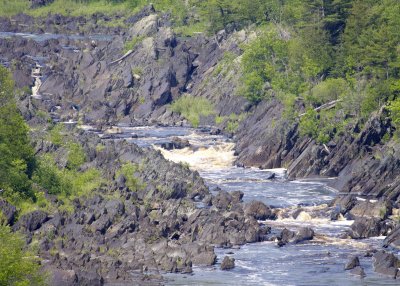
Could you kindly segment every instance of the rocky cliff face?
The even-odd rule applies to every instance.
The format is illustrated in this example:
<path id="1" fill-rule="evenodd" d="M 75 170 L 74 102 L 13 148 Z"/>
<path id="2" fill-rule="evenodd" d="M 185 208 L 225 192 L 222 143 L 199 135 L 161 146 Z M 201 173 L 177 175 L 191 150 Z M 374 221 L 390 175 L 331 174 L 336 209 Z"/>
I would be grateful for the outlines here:
<path id="1" fill-rule="evenodd" d="M 227 79 L 214 79 L 211 74 L 226 51 L 239 52 L 238 43 L 232 39 L 226 41 L 224 33 L 217 38 L 210 38 L 200 35 L 190 38 L 180 38 L 175 36 L 166 19 L 148 9 L 127 20 L 128 28 L 110 31 L 101 27 L 84 32 L 88 36 L 65 36 L 73 31 L 72 23 L 80 23 L 84 27 L 90 27 L 104 18 L 99 16 L 89 20 L 67 18 L 59 16 L 51 17 L 46 21 L 50 23 L 45 32 L 56 32 L 64 36 L 50 37 L 39 37 L 32 39 L 10 38 L 0 39 L 0 50 L 5 64 L 12 65 L 15 77 L 23 79 L 18 81 L 18 87 L 33 86 L 30 69 L 37 63 L 41 65 L 42 84 L 38 90 L 43 99 L 34 103 L 40 108 L 46 109 L 60 120 L 80 120 L 84 123 L 99 124 L 125 123 L 132 124 L 150 124 L 154 123 L 173 124 L 178 122 L 182 119 L 170 112 L 166 105 L 184 93 L 207 97 L 214 102 L 219 113 L 223 115 L 243 110 L 246 100 L 232 95 L 234 85 Z M 2 31 L 20 31 L 18 23 L 30 21 L 34 28 L 37 20 L 21 16 L 10 23 L 7 19 L 2 21 Z M 126 42 L 134 43 L 130 50 L 123 50 Z M 242 35 L 241 41 L 246 41 L 246 36 Z"/>

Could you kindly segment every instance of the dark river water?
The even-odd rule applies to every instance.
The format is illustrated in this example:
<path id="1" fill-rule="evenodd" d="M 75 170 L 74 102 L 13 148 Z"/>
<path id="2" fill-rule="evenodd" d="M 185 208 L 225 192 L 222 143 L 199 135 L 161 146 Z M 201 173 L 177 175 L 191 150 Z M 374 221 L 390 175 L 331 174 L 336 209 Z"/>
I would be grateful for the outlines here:
<path id="1" fill-rule="evenodd" d="M 329 187 L 322 181 L 289 181 L 285 179 L 286 169 L 264 170 L 233 167 L 234 158 L 234 144 L 228 139 L 219 135 L 209 135 L 208 131 L 179 127 L 120 127 L 124 133 L 114 136 L 126 139 L 143 147 L 156 148 L 169 160 L 189 164 L 190 168 L 199 171 L 212 191 L 216 186 L 227 191 L 239 190 L 244 192 L 244 201 L 260 200 L 271 206 L 287 209 L 294 209 L 301 204 L 305 212 L 296 219 L 290 218 L 279 218 L 275 221 L 265 221 L 274 231 L 286 227 L 293 230 L 302 226 L 309 226 L 313 228 L 317 237 L 309 243 L 289 245 L 280 248 L 273 242 L 264 242 L 245 245 L 237 249 L 216 249 L 218 260 L 217 265 L 210 267 L 194 267 L 194 274 L 166 274 L 167 281 L 166 285 L 334 285 L 342 286 L 353 285 L 398 285 L 397 281 L 375 274 L 372 268 L 372 258 L 363 256 L 372 246 L 380 246 L 383 237 L 360 240 L 340 239 L 340 235 L 353 223 L 347 220 L 331 221 L 325 216 L 311 218 L 306 212 L 321 208 L 337 195 L 337 191 Z M 350 256 L 356 254 L 360 255 L 360 262 L 367 275 L 364 279 L 354 276 L 344 270 L 344 266 Z M 173 136 L 189 140 L 191 148 L 169 151 L 159 148 L 160 144 L 172 141 Z M 235 269 L 228 271 L 220 271 L 220 263 L 226 254 L 235 258 Z M 276 174 L 275 180 L 268 179 L 272 172 Z"/>

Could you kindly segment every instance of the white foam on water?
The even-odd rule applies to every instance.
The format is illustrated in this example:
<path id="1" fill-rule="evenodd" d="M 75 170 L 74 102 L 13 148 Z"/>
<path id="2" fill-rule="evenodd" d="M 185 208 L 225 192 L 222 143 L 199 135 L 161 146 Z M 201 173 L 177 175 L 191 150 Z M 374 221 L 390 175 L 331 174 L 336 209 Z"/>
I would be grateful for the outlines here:
<path id="1" fill-rule="evenodd" d="M 176 163 L 187 163 L 189 166 L 191 168 L 198 171 L 205 170 L 218 170 L 230 168 L 232 166 L 235 159 L 234 152 L 234 143 L 229 143 L 225 142 L 220 144 L 216 146 L 204 147 L 200 147 L 195 150 L 189 147 L 181 149 L 166 150 L 157 146 L 154 146 L 155 149 L 160 151 L 165 158 L 172 161 Z"/>

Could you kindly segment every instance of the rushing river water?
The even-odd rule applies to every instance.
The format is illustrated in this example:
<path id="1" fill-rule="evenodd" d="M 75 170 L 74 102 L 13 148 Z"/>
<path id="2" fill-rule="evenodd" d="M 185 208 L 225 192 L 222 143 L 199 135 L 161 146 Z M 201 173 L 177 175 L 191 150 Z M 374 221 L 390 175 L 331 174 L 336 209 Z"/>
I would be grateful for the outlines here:
<path id="1" fill-rule="evenodd" d="M 61 39 L 82 40 L 106 41 L 110 41 L 115 37 L 108 35 L 100 34 L 86 35 L 88 36 L 69 34 L 71 35 L 63 34 L 41 33 L 42 34 L 24 33 L 4 32 L 0 32 L 0 38 L 4 38 L 21 37 L 27 39 L 31 39 L 37 42 L 43 42 L 47 40 L 57 39 Z"/>
<path id="2" fill-rule="evenodd" d="M 398 285 L 397 281 L 375 274 L 372 268 L 372 258 L 363 256 L 373 246 L 379 246 L 382 238 L 374 238 L 356 241 L 338 238 L 351 225 L 352 221 L 330 221 L 327 216 L 312 217 L 307 213 L 323 208 L 326 203 L 335 197 L 337 192 L 321 181 L 286 181 L 284 169 L 266 170 L 237 168 L 233 166 L 234 158 L 234 144 L 228 139 L 219 135 L 211 135 L 206 131 L 180 127 L 120 127 L 123 132 L 113 137 L 124 138 L 143 147 L 156 148 L 169 160 L 187 163 L 193 169 L 198 171 L 212 190 L 218 187 L 227 191 L 239 190 L 244 192 L 244 201 L 260 200 L 269 205 L 289 211 L 301 205 L 305 211 L 295 219 L 288 217 L 264 222 L 277 232 L 285 227 L 293 230 L 302 226 L 311 226 L 316 234 L 314 239 L 307 243 L 277 247 L 275 242 L 263 242 L 245 245 L 238 249 L 216 249 L 218 264 L 212 267 L 195 267 L 192 275 L 166 274 L 167 285 L 339 285 Z M 367 276 L 363 278 L 351 275 L 343 269 L 350 255 L 359 254 L 361 264 Z M 163 143 L 171 142 L 174 136 L 189 140 L 191 147 L 169 151 L 158 147 Z M 235 258 L 235 269 L 228 271 L 220 270 L 219 265 L 226 254 Z M 272 171 L 276 174 L 275 179 L 269 179 Z"/>

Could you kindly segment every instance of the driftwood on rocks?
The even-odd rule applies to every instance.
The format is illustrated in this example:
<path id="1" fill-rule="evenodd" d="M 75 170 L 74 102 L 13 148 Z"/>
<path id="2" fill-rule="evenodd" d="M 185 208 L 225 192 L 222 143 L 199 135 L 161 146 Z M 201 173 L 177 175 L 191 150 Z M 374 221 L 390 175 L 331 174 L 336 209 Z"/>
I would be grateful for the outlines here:
<path id="1" fill-rule="evenodd" d="M 114 65 L 112 64 L 120 63 L 122 61 L 126 58 L 133 53 L 133 50 L 130 50 L 121 57 L 116 60 L 112 61 L 109 65 Z"/>
<path id="2" fill-rule="evenodd" d="M 321 105 L 321 106 L 314 108 L 314 111 L 318 111 L 317 112 L 321 110 L 328 110 L 336 106 L 337 103 L 343 101 L 340 99 L 336 100 L 335 100 Z M 301 117 L 305 115 L 307 113 L 303 113 L 298 116 Z"/>

